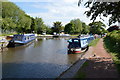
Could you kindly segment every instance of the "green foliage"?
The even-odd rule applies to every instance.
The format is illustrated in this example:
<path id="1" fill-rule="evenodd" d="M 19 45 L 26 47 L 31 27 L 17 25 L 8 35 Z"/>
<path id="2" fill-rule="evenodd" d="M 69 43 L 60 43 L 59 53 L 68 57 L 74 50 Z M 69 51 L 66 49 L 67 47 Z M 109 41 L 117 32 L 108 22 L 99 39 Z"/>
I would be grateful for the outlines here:
<path id="1" fill-rule="evenodd" d="M 62 31 L 62 23 L 58 21 L 57 21 L 53 23 L 54 28 L 53 26 L 52 30 L 53 28 L 53 32 L 61 33 L 59 32 Z"/>
<path id="2" fill-rule="evenodd" d="M 36 26 L 37 26 L 35 22 L 35 19 L 31 17 L 31 21 L 30 32 L 35 32 L 36 34 L 37 30 Z"/>
<path id="3" fill-rule="evenodd" d="M 79 32 L 79 35 L 82 31 L 83 30 L 82 23 L 79 19 L 73 19 L 75 20 L 71 20 L 70 23 L 69 23 L 65 25 L 65 30 L 64 28 L 65 33 L 74 34 L 78 34 Z"/>
<path id="4" fill-rule="evenodd" d="M 82 29 L 82 22 L 78 19 L 73 19 L 75 20 L 71 20 L 70 23 L 72 23 L 74 28 L 74 33 L 81 33 Z"/>
<path id="5" fill-rule="evenodd" d="M 46 27 L 46 33 L 48 34 L 52 34 L 53 33 L 51 28 L 48 27 L 50 26 Z"/>
<path id="6" fill-rule="evenodd" d="M 91 16 L 91 20 L 94 20 L 92 21 L 96 20 L 96 19 L 99 15 L 102 20 L 101 16 L 103 16 L 107 18 L 109 17 L 107 16 L 110 16 L 109 21 L 109 25 L 111 25 L 113 23 L 118 22 L 116 21 L 120 22 L 120 17 L 119 19 L 120 14 L 119 10 L 120 12 L 120 1 L 118 2 L 105 2 L 103 1 L 102 3 L 102 0 L 98 2 L 97 0 L 92 0 L 92 2 L 89 2 L 89 1 L 85 3 L 85 7 L 90 9 L 84 13 L 89 17 Z M 77 4 L 81 4 L 81 0 L 79 0 L 79 3 Z"/>
<path id="7" fill-rule="evenodd" d="M 107 51 L 111 53 L 113 57 L 113 59 L 118 69 L 118 70 L 120 74 L 120 31 L 115 31 L 108 33 L 107 37 L 104 38 L 104 45 L 107 50 Z"/>
<path id="8" fill-rule="evenodd" d="M 112 48 L 110 52 L 115 52 L 120 54 L 120 48 L 119 50 L 120 46 L 120 31 L 114 31 L 109 33 L 108 32 L 107 39 L 109 38 L 109 42 L 110 42 L 113 48 L 113 50 Z"/>
<path id="9" fill-rule="evenodd" d="M 15 31 L 19 33 L 20 33 L 23 32 L 21 33 L 28 31 L 26 30 L 30 29 L 31 23 L 31 17 L 25 14 L 25 12 L 23 11 L 13 3 L 11 2 L 3 2 L 2 5 L 2 17 L 3 21 L 2 24 L 3 22 L 1 29 L 2 27 L 2 31 L 4 32 L 9 31 Z"/>
<path id="10" fill-rule="evenodd" d="M 43 32 L 46 32 L 47 27 L 44 23 L 42 19 L 43 18 L 35 18 L 28 16 L 30 15 L 24 14 L 26 13 L 14 4 L 15 3 L 9 2 L 3 2 L 2 5 L 2 23 L 1 30 L 2 28 L 2 33 L 11 32 L 11 33 L 17 31 L 15 32 L 22 33 L 29 33 L 34 32 L 39 34 Z"/>
<path id="11" fill-rule="evenodd" d="M 43 21 L 42 18 L 38 18 L 36 17 L 35 19 L 36 29 L 35 29 L 38 34 L 39 34 L 46 31 L 46 28 L 45 30 L 46 26 L 45 26 Z"/>
<path id="12" fill-rule="evenodd" d="M 82 23 L 82 27 L 83 29 L 81 33 L 84 34 L 86 34 L 90 32 L 90 26 L 86 25 L 83 21 Z"/>
<path id="13" fill-rule="evenodd" d="M 65 25 L 65 30 L 64 28 L 65 33 L 72 34 L 74 33 L 74 24 L 73 23 L 69 23 Z"/>
<path id="14" fill-rule="evenodd" d="M 93 22 L 89 24 L 90 28 L 90 33 L 95 34 L 102 34 L 106 33 L 106 30 L 103 28 L 105 28 L 105 24 L 104 24 L 100 21 L 96 22 Z"/>

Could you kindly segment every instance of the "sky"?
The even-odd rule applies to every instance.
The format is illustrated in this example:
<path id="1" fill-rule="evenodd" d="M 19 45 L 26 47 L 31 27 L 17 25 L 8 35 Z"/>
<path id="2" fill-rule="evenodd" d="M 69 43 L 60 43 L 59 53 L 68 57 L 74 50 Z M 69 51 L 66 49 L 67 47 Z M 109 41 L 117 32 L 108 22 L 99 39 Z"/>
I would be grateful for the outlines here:
<path id="1" fill-rule="evenodd" d="M 88 24 L 93 21 L 90 21 L 90 18 L 86 17 L 87 16 L 83 13 L 88 10 L 88 9 L 84 7 L 84 2 L 85 4 L 86 0 L 83 1 L 81 6 L 78 6 L 78 1 L 80 0 L 8 0 L 12 2 L 13 2 L 29 15 L 33 17 L 38 17 L 42 18 L 46 25 L 48 25 L 52 27 L 53 26 L 53 22 L 60 21 L 62 22 L 63 26 L 70 22 L 70 20 L 79 18 L 79 19 L 87 24 Z M 107 25 L 108 24 L 107 20 L 108 22 L 108 18 L 104 18 L 105 21 L 100 20 L 99 16 L 96 20 L 96 21 L 100 21 L 99 20 L 103 22 L 103 23 Z"/>

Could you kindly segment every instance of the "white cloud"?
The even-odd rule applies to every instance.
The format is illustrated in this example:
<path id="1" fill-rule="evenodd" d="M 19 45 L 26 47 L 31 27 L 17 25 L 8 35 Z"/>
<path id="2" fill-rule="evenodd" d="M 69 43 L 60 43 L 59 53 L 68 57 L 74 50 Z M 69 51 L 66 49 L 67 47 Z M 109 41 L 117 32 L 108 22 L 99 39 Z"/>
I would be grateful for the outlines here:
<path id="1" fill-rule="evenodd" d="M 52 23 L 56 21 L 60 21 L 63 22 L 64 26 L 66 24 L 71 20 L 77 18 L 81 18 L 79 19 L 87 23 L 88 24 L 90 22 L 88 18 L 86 18 L 85 14 L 84 16 L 84 11 L 87 10 L 89 10 L 83 7 L 78 7 L 76 3 L 79 1 L 77 0 L 62 0 L 61 2 L 57 2 L 55 3 L 51 2 L 50 4 L 43 6 L 38 5 L 40 4 L 36 4 L 30 5 L 36 8 L 41 8 L 42 7 L 48 10 L 48 11 L 44 13 L 38 12 L 40 13 L 27 13 L 30 15 L 34 17 L 42 17 L 46 24 L 48 24 L 52 26 Z"/>
<path id="2" fill-rule="evenodd" d="M 32 7 L 30 13 L 28 10 L 27 13 L 28 14 L 31 16 L 36 17 L 40 17 L 44 20 L 45 24 L 52 26 L 54 24 L 52 23 L 56 21 L 60 21 L 64 24 L 63 25 L 67 24 L 70 20 L 78 18 L 82 21 L 86 23 L 87 24 L 88 24 L 93 21 L 90 21 L 90 18 L 87 18 L 85 14 L 83 13 L 88 10 L 88 8 L 87 10 L 84 6 L 84 3 L 88 1 L 89 0 L 83 0 L 81 6 L 78 7 L 78 4 L 79 0 L 10 0 L 8 1 L 17 2 L 33 2 L 33 4 L 32 5 L 28 5 L 29 8 L 29 6 Z M 106 18 L 102 16 L 102 17 L 104 20 L 103 22 L 98 16 L 96 20 L 97 21 L 101 21 L 105 24 L 108 25 L 108 21 L 109 17 L 107 18 Z M 32 9 L 36 9 L 38 11 L 36 11 Z"/>

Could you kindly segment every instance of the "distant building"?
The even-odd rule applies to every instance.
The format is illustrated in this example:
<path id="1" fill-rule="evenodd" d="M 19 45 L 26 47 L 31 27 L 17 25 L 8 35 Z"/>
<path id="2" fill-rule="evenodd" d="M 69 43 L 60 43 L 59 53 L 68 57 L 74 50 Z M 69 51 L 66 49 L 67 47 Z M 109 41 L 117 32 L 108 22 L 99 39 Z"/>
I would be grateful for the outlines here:
<path id="1" fill-rule="evenodd" d="M 64 31 L 61 31 L 60 34 L 65 34 Z"/>
<path id="2" fill-rule="evenodd" d="M 115 25 L 110 27 L 107 29 L 109 32 L 116 30 L 120 30 L 120 26 Z"/>

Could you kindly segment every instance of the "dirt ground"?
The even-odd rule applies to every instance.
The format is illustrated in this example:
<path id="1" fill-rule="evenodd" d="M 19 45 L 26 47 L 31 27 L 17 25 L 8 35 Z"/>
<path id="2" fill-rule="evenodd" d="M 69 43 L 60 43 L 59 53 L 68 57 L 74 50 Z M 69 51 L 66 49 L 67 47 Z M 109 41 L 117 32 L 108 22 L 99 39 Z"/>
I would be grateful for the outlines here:
<path id="1" fill-rule="evenodd" d="M 108 54 L 104 48 L 103 43 L 103 39 L 100 39 L 96 46 L 93 48 L 93 55 L 92 56 L 88 58 L 87 63 L 88 61 L 88 65 L 87 66 L 82 68 L 81 70 L 80 68 L 81 72 L 84 72 L 86 76 L 85 78 L 120 78 L 115 65 L 109 52 Z"/>

